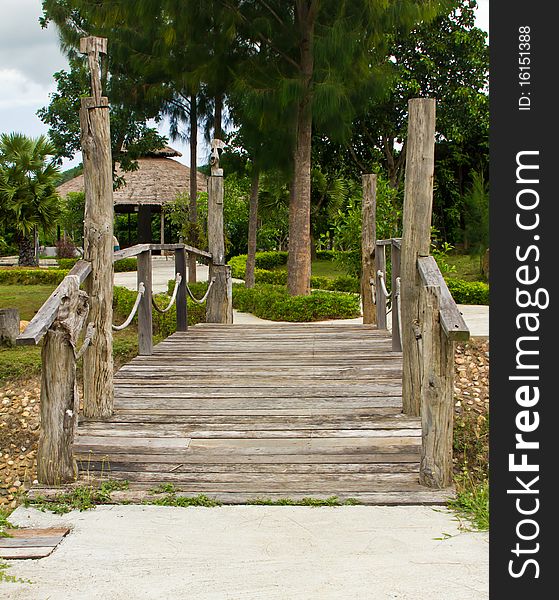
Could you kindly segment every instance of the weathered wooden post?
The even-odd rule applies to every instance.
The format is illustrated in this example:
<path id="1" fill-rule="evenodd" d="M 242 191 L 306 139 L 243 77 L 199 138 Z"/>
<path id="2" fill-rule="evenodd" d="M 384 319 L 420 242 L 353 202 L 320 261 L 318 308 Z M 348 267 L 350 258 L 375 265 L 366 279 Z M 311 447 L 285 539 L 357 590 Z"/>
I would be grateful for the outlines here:
<path id="1" fill-rule="evenodd" d="M 176 303 L 176 331 L 187 331 L 188 323 L 187 301 L 186 284 L 186 253 L 184 248 L 175 249 L 175 274 L 179 273 L 181 276 L 181 281 L 177 292 Z"/>
<path id="2" fill-rule="evenodd" d="M 385 293 L 386 287 L 385 275 L 386 271 L 386 245 L 377 243 L 375 253 L 375 278 L 376 300 L 377 326 L 380 329 L 387 329 L 387 297 Z"/>
<path id="3" fill-rule="evenodd" d="M 85 201 L 84 234 L 84 259 L 91 263 L 91 273 L 84 285 L 90 298 L 90 317 L 95 326 L 96 334 L 91 346 L 84 358 L 84 399 L 83 414 L 87 417 L 107 417 L 112 414 L 113 406 L 112 302 L 113 296 L 113 189 L 111 145 L 108 98 L 101 96 L 101 82 L 99 62 L 99 54 L 108 52 L 106 38 L 87 37 L 80 40 L 80 52 L 87 54 L 91 73 L 92 97 L 81 99 L 80 120 L 84 175 Z"/>
<path id="4" fill-rule="evenodd" d="M 420 361 L 417 334 L 417 322 L 419 311 L 419 292 L 420 282 L 417 266 L 418 257 L 429 256 L 433 189 L 434 165 L 435 99 L 413 99 L 408 102 L 409 114 L 403 224 L 403 233 L 401 259 L 401 300 L 403 367 L 403 409 L 406 414 L 418 416 L 420 412 L 420 392 L 421 384 Z"/>
<path id="5" fill-rule="evenodd" d="M 5 346 L 12 347 L 16 345 L 16 339 L 19 334 L 19 327 L 20 321 L 18 308 L 5 308 L 0 310 L 0 346 Z"/>
<path id="6" fill-rule="evenodd" d="M 138 308 L 138 354 L 141 356 L 148 356 L 152 354 L 153 350 L 152 300 L 152 271 L 151 250 L 147 250 L 139 254 L 137 258 L 137 278 L 138 290 L 142 282 L 144 286 L 144 293 L 140 301 Z"/>
<path id="7" fill-rule="evenodd" d="M 375 303 L 374 304 L 372 283 L 375 281 L 375 257 L 376 235 L 376 196 L 377 176 L 374 174 L 362 174 L 363 195 L 362 210 L 362 224 L 361 247 L 362 261 L 361 292 L 363 315 L 363 324 L 377 324 Z"/>
<path id="8" fill-rule="evenodd" d="M 76 342 L 88 316 L 89 306 L 87 294 L 79 289 L 79 280 L 77 276 L 69 276 L 56 319 L 46 333 L 42 350 L 41 395 L 41 428 L 37 456 L 37 465 L 38 479 L 42 484 L 57 485 L 75 480 L 77 473 L 77 467 L 73 453 L 74 436 L 78 418 L 79 402 L 76 374 Z"/>
<path id="9" fill-rule="evenodd" d="M 215 279 L 207 299 L 206 322 L 229 324 L 233 323 L 231 267 L 225 264 L 225 249 L 223 207 L 224 188 L 223 183 L 223 171 L 219 166 L 219 151 L 225 146 L 221 140 L 214 139 L 212 142 L 211 175 L 208 181 L 208 243 L 209 251 L 212 255 L 212 261 L 210 267 L 210 280 Z"/>
<path id="10" fill-rule="evenodd" d="M 420 374 L 421 414 L 422 428 L 422 444 L 420 464 L 420 482 L 428 487 L 443 488 L 452 484 L 452 461 L 454 398 L 454 353 L 456 341 L 466 341 L 469 337 L 469 330 L 453 299 L 433 256 L 418 258 L 418 269 L 421 281 L 418 319 L 421 331 L 420 348 L 421 361 L 418 366 Z"/>
<path id="11" fill-rule="evenodd" d="M 400 322 L 401 298 L 398 292 L 401 285 L 400 275 L 401 257 L 401 251 L 400 246 L 394 239 L 391 246 L 391 278 L 392 300 L 392 350 L 398 352 L 402 351 L 402 346 L 400 334 Z"/>

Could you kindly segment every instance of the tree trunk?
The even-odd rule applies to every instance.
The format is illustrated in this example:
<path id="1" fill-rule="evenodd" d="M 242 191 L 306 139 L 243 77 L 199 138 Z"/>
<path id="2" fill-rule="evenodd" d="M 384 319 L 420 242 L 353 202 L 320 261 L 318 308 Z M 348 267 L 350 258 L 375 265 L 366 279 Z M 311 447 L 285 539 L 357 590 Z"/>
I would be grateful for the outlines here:
<path id="1" fill-rule="evenodd" d="M 214 117 L 214 139 L 222 139 L 222 123 L 223 101 L 223 95 L 219 94 L 215 96 Z"/>
<path id="2" fill-rule="evenodd" d="M 197 212 L 197 117 L 197 99 L 195 94 L 190 97 L 190 179 L 189 202 L 189 233 L 188 240 L 190 245 L 194 247 L 198 247 Z M 188 279 L 189 283 L 194 283 L 197 281 L 196 272 L 196 256 L 191 253 L 188 256 Z"/>
<path id="3" fill-rule="evenodd" d="M 257 238 L 258 199 L 259 185 L 259 169 L 255 166 L 253 170 L 251 190 L 249 215 L 248 248 L 245 277 L 245 287 L 252 288 L 255 284 L 255 258 Z"/>
<path id="4" fill-rule="evenodd" d="M 20 234 L 18 241 L 19 253 L 18 266 L 38 266 L 38 262 L 35 250 L 35 237 L 33 233 L 26 236 Z"/>
<path id="5" fill-rule="evenodd" d="M 19 314 L 19 310 L 16 308 L 0 308 L 0 346 L 13 347 L 16 345 L 16 339 L 19 334 L 20 319 Z"/>
<path id="6" fill-rule="evenodd" d="M 300 62 L 303 91 L 298 107 L 296 148 L 294 154 L 294 169 L 293 190 L 289 210 L 289 247 L 287 288 L 290 295 L 310 295 L 311 261 L 310 227 L 311 183 L 312 91 L 311 86 L 314 65 L 313 56 L 313 41 L 314 25 L 313 18 L 308 12 L 308 7 L 299 7 L 297 18 L 300 24 L 302 38 L 300 46 L 301 58 Z"/>

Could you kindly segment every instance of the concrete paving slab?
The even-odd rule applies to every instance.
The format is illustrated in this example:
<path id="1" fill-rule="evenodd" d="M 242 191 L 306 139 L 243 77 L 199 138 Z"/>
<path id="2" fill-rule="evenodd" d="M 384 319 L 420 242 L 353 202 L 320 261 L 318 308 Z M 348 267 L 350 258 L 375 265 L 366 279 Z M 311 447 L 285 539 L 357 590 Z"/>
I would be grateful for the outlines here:
<path id="1" fill-rule="evenodd" d="M 15 524 L 22 526 L 71 526 L 73 530 L 50 557 L 38 560 L 10 561 L 10 574 L 34 583 L 0 583 L 0 597 L 15 600 L 169 600 L 183 598 L 210 600 L 481 600 L 488 598 L 488 536 L 484 533 L 460 532 L 451 513 L 426 507 L 346 507 L 332 508 L 244 506 L 211 508 L 187 508 L 144 506 L 101 506 L 94 510 L 58 516 L 20 507 L 10 517 Z"/>

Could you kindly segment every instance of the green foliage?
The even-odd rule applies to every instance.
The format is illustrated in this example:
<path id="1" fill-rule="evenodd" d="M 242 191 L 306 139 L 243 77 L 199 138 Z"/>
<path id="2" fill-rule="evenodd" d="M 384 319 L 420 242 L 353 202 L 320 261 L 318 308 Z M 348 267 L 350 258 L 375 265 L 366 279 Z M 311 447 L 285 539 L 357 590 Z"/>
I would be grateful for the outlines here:
<path id="1" fill-rule="evenodd" d="M 445 278 L 447 285 L 452 296 L 457 304 L 484 305 L 489 305 L 489 285 L 482 282 L 474 282 L 466 281 L 450 278 Z"/>
<path id="2" fill-rule="evenodd" d="M 153 490 L 157 493 L 166 493 L 165 497 L 148 500 L 145 504 L 161 506 L 188 507 L 207 507 L 209 508 L 222 506 L 220 502 L 203 494 L 193 497 L 177 495 L 172 484 L 160 484 L 159 489 Z"/>
<path id="3" fill-rule="evenodd" d="M 162 314 L 154 310 L 152 314 L 153 324 L 153 331 L 164 338 L 167 337 L 176 331 L 176 304 L 167 312 Z M 127 316 L 131 311 L 136 300 L 137 292 L 120 286 L 114 286 L 113 307 L 120 315 Z M 205 322 L 206 315 L 205 305 L 199 305 L 187 299 L 188 321 L 188 325 L 194 325 L 201 322 Z M 159 307 L 166 307 L 170 299 L 169 294 L 156 294 L 155 299 Z M 205 285 L 203 284 L 189 284 L 191 288 L 198 289 L 197 285 Z M 137 319 L 137 314 L 134 318 L 135 323 Z"/>
<path id="4" fill-rule="evenodd" d="M 288 252 L 269 251 L 256 253 L 255 282 L 259 283 L 277 285 L 287 285 L 287 271 L 277 269 L 287 263 Z M 359 293 L 359 282 L 355 277 L 342 275 L 334 278 L 322 276 L 311 276 L 311 288 L 344 292 Z M 245 279 L 247 255 L 239 255 L 230 259 L 228 263 L 232 268 L 232 278 Z M 322 260 L 333 260 L 343 253 L 332 251 L 318 251 L 316 257 Z"/>
<path id="5" fill-rule="evenodd" d="M 45 232 L 52 231 L 60 215 L 60 202 L 55 186 L 60 172 L 53 157 L 55 148 L 44 135 L 33 140 L 19 133 L 0 135 L 0 225 L 15 231 L 20 249 L 20 265 L 36 265 L 34 235 L 40 228 Z"/>
<path id="6" fill-rule="evenodd" d="M 24 268 L 0 268 L 0 285 L 52 285 L 56 287 L 69 272 L 63 269 Z"/>
<path id="7" fill-rule="evenodd" d="M 457 492 L 456 498 L 450 502 L 449 506 L 468 519 L 477 529 L 484 530 L 489 529 L 489 412 L 479 415 L 474 412 L 466 412 L 455 419 L 454 430 L 454 457 L 458 472 L 455 477 Z"/>
<path id="8" fill-rule="evenodd" d="M 60 225 L 64 230 L 76 244 L 81 246 L 83 243 L 84 215 L 85 205 L 85 192 L 69 192 L 62 201 L 62 213 L 60 219 Z"/>
<path id="9" fill-rule="evenodd" d="M 80 485 L 66 492 L 61 492 L 52 499 L 39 495 L 32 499 L 26 497 L 24 501 L 24 506 L 31 506 L 43 512 L 48 511 L 60 515 L 65 514 L 73 510 L 83 511 L 95 508 L 98 504 L 111 504 L 111 493 L 114 491 L 129 489 L 129 482 L 125 480 L 105 480 L 97 488 L 92 485 Z"/>
<path id="10" fill-rule="evenodd" d="M 309 296 L 290 296 L 285 287 L 265 284 L 258 284 L 253 288 L 249 289 L 240 284 L 234 284 L 233 289 L 233 307 L 242 312 L 251 313 L 261 318 L 275 321 L 308 322 L 332 319 L 351 318 L 358 317 L 360 313 L 359 297 L 354 295 L 335 292 L 313 291 Z"/>
<path id="11" fill-rule="evenodd" d="M 482 254 L 489 246 L 489 186 L 482 172 L 474 171 L 472 174 L 472 179 L 471 184 L 464 197 L 464 220 L 465 224 L 464 237 L 465 247 L 472 253 Z"/>

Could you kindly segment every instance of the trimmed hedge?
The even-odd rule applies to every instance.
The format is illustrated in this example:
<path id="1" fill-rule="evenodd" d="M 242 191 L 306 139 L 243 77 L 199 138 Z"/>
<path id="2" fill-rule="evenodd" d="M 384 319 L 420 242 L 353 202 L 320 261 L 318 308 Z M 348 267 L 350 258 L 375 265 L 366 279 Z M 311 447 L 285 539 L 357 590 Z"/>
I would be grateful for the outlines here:
<path id="1" fill-rule="evenodd" d="M 483 282 L 473 282 L 449 278 L 445 280 L 450 292 L 457 304 L 484 305 L 489 305 L 489 285 Z"/>
<path id="2" fill-rule="evenodd" d="M 114 286 L 113 308 L 118 317 L 124 320 L 130 313 L 136 300 L 137 292 L 120 286 Z M 154 333 L 167 337 L 176 331 L 176 304 L 166 313 L 160 313 L 154 310 L 152 312 L 153 325 Z M 198 305 L 187 299 L 188 325 L 194 325 L 201 322 L 205 322 L 206 318 L 206 309 L 205 305 Z M 157 294 L 155 297 L 158 306 L 165 308 L 170 300 L 169 294 Z M 133 319 L 137 321 L 137 314 Z"/>
<path id="3" fill-rule="evenodd" d="M 68 270 L 62 269 L 25 268 L 2 268 L 0 271 L 0 285 L 51 285 L 55 286 L 59 284 L 68 273 Z"/>
<path id="4" fill-rule="evenodd" d="M 309 296 L 290 296 L 284 286 L 265 284 L 257 284 L 255 288 L 249 289 L 242 284 L 233 284 L 233 307 L 242 312 L 249 312 L 261 318 L 276 321 L 296 321 L 305 322 L 330 319 L 355 318 L 361 315 L 359 297 L 352 294 L 329 292 L 315 291 Z M 189 285 L 195 297 L 202 297 L 207 289 L 207 281 Z M 175 282 L 171 279 L 168 283 L 168 294 L 172 293 Z"/>
<path id="5" fill-rule="evenodd" d="M 130 272 L 137 271 L 137 260 L 135 257 L 118 260 L 114 264 L 114 272 Z M 78 258 L 62 259 L 57 259 L 59 267 L 63 269 L 71 269 L 74 265 L 79 259 Z"/>
<path id="6" fill-rule="evenodd" d="M 251 313 L 261 318 L 275 321 L 308 322 L 332 319 L 354 318 L 360 316 L 360 306 L 359 297 L 351 294 L 320 291 L 314 291 L 308 296 L 290 296 L 285 287 L 273 285 L 259 284 L 252 288 L 247 288 L 242 284 L 234 284 L 233 289 L 233 306 L 240 311 Z"/>
<path id="7" fill-rule="evenodd" d="M 279 270 L 270 270 L 287 263 L 288 252 L 261 252 L 256 254 L 255 282 L 264 284 L 281 285 L 287 285 L 287 272 Z M 318 276 L 311 276 L 311 288 L 354 293 L 360 293 L 360 284 L 357 278 L 350 276 L 340 276 L 336 278 L 330 278 Z M 239 255 L 230 259 L 229 264 L 232 269 L 232 278 L 245 279 L 247 255 Z M 333 251 L 318 251 L 317 258 L 321 260 L 332 260 L 340 253 Z"/>

